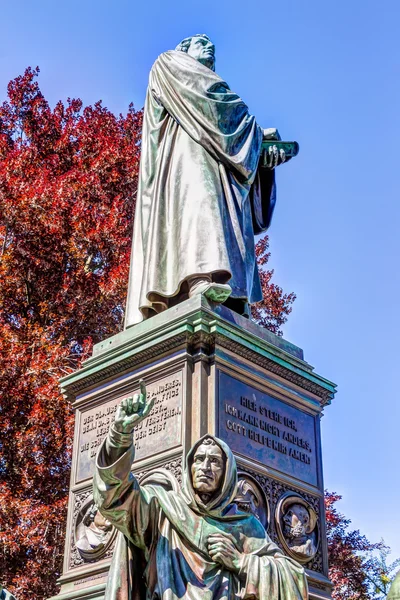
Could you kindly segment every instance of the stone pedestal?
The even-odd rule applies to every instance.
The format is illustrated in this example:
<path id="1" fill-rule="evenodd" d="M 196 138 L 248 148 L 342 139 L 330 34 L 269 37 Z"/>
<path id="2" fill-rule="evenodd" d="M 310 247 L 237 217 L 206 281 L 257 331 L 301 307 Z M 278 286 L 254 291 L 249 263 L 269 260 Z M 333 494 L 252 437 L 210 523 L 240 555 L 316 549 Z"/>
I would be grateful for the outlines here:
<path id="1" fill-rule="evenodd" d="M 136 459 L 132 469 L 140 481 L 149 480 L 152 470 L 166 469 L 174 487 L 180 484 L 184 457 L 194 442 L 207 432 L 224 439 L 236 454 L 241 479 L 251 488 L 252 507 L 267 526 L 269 535 L 286 553 L 302 560 L 309 576 L 310 595 L 313 599 L 330 597 L 323 498 L 323 481 L 320 436 L 320 418 L 324 407 L 329 404 L 335 393 L 335 385 L 318 375 L 304 359 L 302 350 L 221 306 L 210 303 L 203 297 L 196 297 L 108 339 L 94 347 L 93 355 L 80 370 L 64 378 L 61 383 L 63 392 L 73 403 L 76 421 L 63 575 L 60 579 L 61 590 L 57 600 L 78 599 L 102 600 L 116 532 L 97 519 L 91 496 L 94 457 L 99 445 L 106 435 L 118 402 L 138 391 L 139 378 L 145 380 L 148 392 L 155 397 L 155 404 L 150 415 L 135 432 Z M 309 512 L 311 520 L 308 556 L 295 551 L 285 532 L 283 517 L 293 504 L 304 506 Z"/>

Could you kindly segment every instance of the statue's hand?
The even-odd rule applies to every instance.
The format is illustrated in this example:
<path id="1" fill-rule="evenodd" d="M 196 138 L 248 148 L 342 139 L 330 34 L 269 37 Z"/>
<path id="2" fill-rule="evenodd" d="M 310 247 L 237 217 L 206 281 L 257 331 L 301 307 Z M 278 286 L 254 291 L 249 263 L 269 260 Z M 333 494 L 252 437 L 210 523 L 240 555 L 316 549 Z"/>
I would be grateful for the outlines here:
<path id="1" fill-rule="evenodd" d="M 269 146 L 268 150 L 263 150 L 262 158 L 262 162 L 263 166 L 268 168 L 273 169 L 279 165 L 284 163 L 286 160 L 286 155 L 284 150 L 282 149 L 279 150 L 277 146 L 273 145 L 274 146 Z"/>
<path id="2" fill-rule="evenodd" d="M 121 433 L 131 433 L 135 427 L 150 413 L 154 403 L 154 399 L 149 402 L 146 399 L 146 387 L 144 381 L 140 379 L 140 393 L 121 401 L 116 412 L 115 420 L 113 425 L 116 430 Z"/>
<path id="3" fill-rule="evenodd" d="M 221 564 L 231 571 L 238 573 L 241 567 L 243 555 L 237 548 L 235 539 L 231 534 L 223 533 L 219 533 L 217 534 L 211 534 L 208 539 L 208 550 L 209 554 L 214 561 Z"/>
<path id="4" fill-rule="evenodd" d="M 262 156 L 262 165 L 267 168 L 272 169 L 285 162 L 286 158 L 284 149 L 278 150 L 277 146 L 273 145 L 268 148 L 268 151 L 263 149 Z M 263 130 L 263 140 L 272 140 L 280 141 L 281 137 L 277 129 L 275 128 L 268 128 Z"/>

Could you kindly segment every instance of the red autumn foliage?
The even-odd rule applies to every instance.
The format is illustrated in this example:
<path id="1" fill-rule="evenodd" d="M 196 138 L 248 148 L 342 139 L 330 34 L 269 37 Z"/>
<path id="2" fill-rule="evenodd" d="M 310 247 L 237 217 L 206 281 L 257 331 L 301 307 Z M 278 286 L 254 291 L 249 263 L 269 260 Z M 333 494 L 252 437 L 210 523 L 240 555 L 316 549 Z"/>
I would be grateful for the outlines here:
<path id="1" fill-rule="evenodd" d="M 139 158 L 142 113 L 130 107 L 127 116 L 116 117 L 99 103 L 83 109 L 81 100 L 69 100 L 65 106 L 61 101 L 52 110 L 40 90 L 36 80 L 39 70 L 27 69 L 24 74 L 9 83 L 7 101 L 0 106 L 0 429 L 0 533 L 1 580 L 18 598 L 42 600 L 57 592 L 56 579 L 60 574 L 63 550 L 73 426 L 71 407 L 58 391 L 58 378 L 78 367 L 93 344 L 119 331 L 123 322 Z M 285 296 L 270 280 L 273 272 L 264 270 L 261 276 L 265 300 L 254 309 L 254 317 L 277 334 L 289 314 L 294 295 Z M 256 248 L 263 270 L 268 260 L 268 241 L 266 237 Z"/>
<path id="2" fill-rule="evenodd" d="M 123 318 L 123 300 L 126 294 L 134 203 L 137 181 L 142 115 L 131 107 L 126 116 L 116 117 L 99 103 L 83 110 L 81 100 L 71 100 L 65 105 L 60 102 L 51 110 L 36 82 L 37 70 L 27 69 L 24 75 L 9 83 L 7 100 L 0 108 L 0 507 L 0 533 L 1 581 L 19 598 L 40 600 L 56 592 L 56 578 L 60 574 L 69 476 L 73 422 L 70 404 L 59 394 L 58 378 L 79 366 L 82 358 L 90 352 L 92 344 L 119 331 Z"/>
<path id="3" fill-rule="evenodd" d="M 372 543 L 358 530 L 349 531 L 350 520 L 345 518 L 343 514 L 339 513 L 335 505 L 342 497 L 334 492 L 325 492 L 325 503 L 329 561 L 329 577 L 333 584 L 332 596 L 334 600 L 382 600 L 386 597 L 391 583 L 400 564 L 400 558 L 389 565 L 386 560 L 391 550 L 382 542 Z"/>
<path id="4" fill-rule="evenodd" d="M 271 281 L 275 270 L 268 270 L 266 267 L 270 257 L 268 236 L 266 235 L 256 243 L 256 254 L 259 267 L 261 285 L 263 296 L 263 300 L 251 307 L 252 317 L 257 323 L 278 335 L 282 335 L 281 327 L 286 323 L 288 316 L 292 310 L 292 305 L 296 297 L 294 293 L 284 294 L 282 289 Z"/>

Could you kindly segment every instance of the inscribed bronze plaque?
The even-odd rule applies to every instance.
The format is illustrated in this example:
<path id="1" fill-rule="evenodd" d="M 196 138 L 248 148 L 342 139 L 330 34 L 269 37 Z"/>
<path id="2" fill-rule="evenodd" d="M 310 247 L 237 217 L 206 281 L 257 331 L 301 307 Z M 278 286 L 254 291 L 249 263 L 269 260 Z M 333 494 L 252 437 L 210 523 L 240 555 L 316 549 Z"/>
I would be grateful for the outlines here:
<path id="1" fill-rule="evenodd" d="M 148 417 L 138 425 L 134 432 L 135 460 L 146 458 L 178 446 L 181 442 L 182 418 L 182 372 L 180 371 L 148 385 L 147 393 L 150 398 L 155 397 L 154 407 Z M 110 426 L 114 420 L 118 404 L 125 398 L 140 390 L 132 390 L 132 391 L 93 408 L 83 411 L 80 418 L 79 446 L 77 465 L 77 482 L 93 476 L 94 461 L 98 448 L 107 434 Z"/>
<path id="2" fill-rule="evenodd" d="M 317 486 L 317 464 L 314 417 L 286 403 L 256 389 L 219 370 L 219 405 L 218 436 L 229 444 L 231 448 L 242 455 L 313 485 Z"/>

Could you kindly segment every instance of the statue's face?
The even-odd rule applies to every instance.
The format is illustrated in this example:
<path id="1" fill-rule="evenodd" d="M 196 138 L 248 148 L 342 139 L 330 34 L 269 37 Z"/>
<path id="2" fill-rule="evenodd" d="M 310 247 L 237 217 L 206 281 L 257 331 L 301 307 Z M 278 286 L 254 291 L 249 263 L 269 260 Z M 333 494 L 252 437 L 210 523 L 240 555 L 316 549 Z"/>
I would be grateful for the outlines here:
<path id="1" fill-rule="evenodd" d="M 259 505 L 259 501 L 252 487 L 248 482 L 244 480 L 239 480 L 238 492 L 240 494 L 236 496 L 235 501 L 240 509 L 251 514 L 255 516 L 259 519 L 258 511 Z"/>
<path id="2" fill-rule="evenodd" d="M 193 488 L 196 492 L 206 494 L 211 494 L 217 490 L 223 476 L 225 466 L 222 451 L 219 446 L 214 444 L 210 445 L 205 445 L 201 444 L 197 449 L 194 456 L 191 471 Z"/>
<path id="3" fill-rule="evenodd" d="M 299 504 L 293 504 L 290 508 L 286 514 L 284 520 L 286 527 L 288 531 L 292 536 L 297 537 L 305 535 L 308 529 L 310 521 L 310 517 L 308 512 L 306 508 Z"/>
<path id="4" fill-rule="evenodd" d="M 215 60 L 215 47 L 213 43 L 205 38 L 201 37 L 193 37 L 187 52 L 187 54 L 191 56 L 212 70 L 214 68 Z"/>

